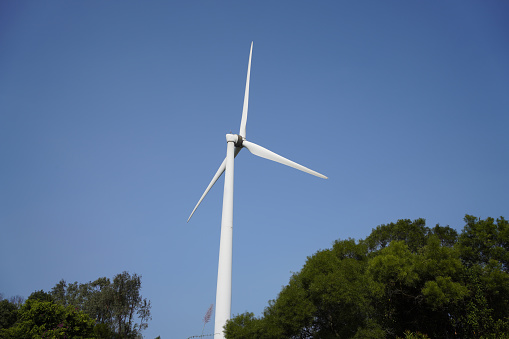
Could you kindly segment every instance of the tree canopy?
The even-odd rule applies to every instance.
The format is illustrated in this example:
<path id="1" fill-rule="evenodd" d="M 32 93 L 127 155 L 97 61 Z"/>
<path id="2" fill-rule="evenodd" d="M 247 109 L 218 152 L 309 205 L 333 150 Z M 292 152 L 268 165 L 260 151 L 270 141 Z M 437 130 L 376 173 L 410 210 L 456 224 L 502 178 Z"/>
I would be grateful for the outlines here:
<path id="1" fill-rule="evenodd" d="M 72 306 L 63 307 L 65 306 L 49 301 L 45 301 L 35 298 L 29 298 L 21 307 L 17 314 L 17 320 L 12 326 L 0 331 L 0 337 L 5 338 L 92 338 L 94 335 L 94 329 L 95 321 L 87 314 L 78 310 Z"/>
<path id="2" fill-rule="evenodd" d="M 300 272 L 294 274 L 275 300 L 270 301 L 260 318 L 249 312 L 238 315 L 230 320 L 225 327 L 226 338 L 458 338 L 509 338 L 509 224 L 504 218 L 484 220 L 468 215 L 464 219 L 466 224 L 460 234 L 453 228 L 446 226 L 426 227 L 424 219 L 404 220 L 376 227 L 367 238 L 357 241 L 351 239 L 335 241 L 331 249 L 321 250 L 309 257 Z"/>
<path id="3" fill-rule="evenodd" d="M 29 297 L 26 302 L 21 305 L 5 300 L 0 300 L 0 338 L 140 338 L 142 330 L 146 329 L 151 318 L 151 302 L 141 296 L 141 276 L 125 272 L 116 275 L 112 281 L 108 278 L 103 277 L 91 282 L 81 284 L 77 282 L 68 284 L 63 280 L 56 284 L 49 293 L 42 290 L 33 292 Z"/>
<path id="4" fill-rule="evenodd" d="M 119 338 L 135 338 L 141 335 L 141 331 L 148 327 L 148 322 L 151 318 L 150 308 L 152 304 L 146 298 L 144 299 L 141 294 L 141 276 L 136 274 L 130 275 L 127 271 L 116 275 L 111 282 L 109 278 L 103 277 L 99 278 L 95 281 L 82 284 L 76 282 L 68 284 L 62 280 L 52 288 L 50 293 L 56 303 L 63 305 L 71 305 L 76 307 L 88 314 L 104 327 L 103 331 L 110 332 Z"/>

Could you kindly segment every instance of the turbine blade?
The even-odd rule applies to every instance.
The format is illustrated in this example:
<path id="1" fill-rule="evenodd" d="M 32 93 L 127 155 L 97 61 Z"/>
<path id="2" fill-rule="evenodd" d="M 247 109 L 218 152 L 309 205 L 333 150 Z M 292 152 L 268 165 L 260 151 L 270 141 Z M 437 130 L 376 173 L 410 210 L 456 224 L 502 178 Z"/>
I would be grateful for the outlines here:
<path id="1" fill-rule="evenodd" d="M 191 213 L 187 221 L 188 223 L 191 218 L 204 198 L 210 190 L 212 187 L 221 176 L 225 170 L 226 166 L 226 158 L 225 158 L 214 176 L 205 191 L 202 195 L 198 202 Z M 235 158 L 237 156 L 241 149 L 242 148 L 239 148 L 235 147 L 235 151 L 234 156 Z"/>
<path id="2" fill-rule="evenodd" d="M 248 141 L 244 140 L 242 145 L 246 148 L 253 154 L 266 159 L 270 160 L 289 166 L 302 171 L 316 176 L 324 179 L 328 179 L 327 177 L 321 174 L 306 167 L 296 163 L 277 154 L 263 147 Z"/>
<path id="3" fill-rule="evenodd" d="M 187 221 L 188 223 L 189 221 L 200 204 L 212 187 L 223 173 L 225 171 L 226 163 L 226 158 L 225 158 L 214 176 L 205 191 L 202 195 L 198 202 L 191 213 Z"/>
<path id="4" fill-rule="evenodd" d="M 249 91 L 250 77 L 251 61 L 252 55 L 253 43 L 252 41 L 251 46 L 249 58 L 247 76 L 246 81 L 245 94 L 244 99 L 242 116 L 239 135 L 243 137 L 245 140 L 246 136 L 246 131 L 247 117 L 248 111 Z"/>

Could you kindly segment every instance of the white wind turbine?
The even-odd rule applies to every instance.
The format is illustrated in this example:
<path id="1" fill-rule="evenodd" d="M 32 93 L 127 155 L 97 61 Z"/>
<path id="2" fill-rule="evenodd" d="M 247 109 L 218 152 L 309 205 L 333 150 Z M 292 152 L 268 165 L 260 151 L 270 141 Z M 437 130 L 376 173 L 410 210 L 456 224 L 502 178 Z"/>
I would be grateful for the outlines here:
<path id="1" fill-rule="evenodd" d="M 246 126 L 248 109 L 250 74 L 253 43 L 251 43 L 242 116 L 239 135 L 226 134 L 227 146 L 227 155 L 188 218 L 188 222 L 206 195 L 224 171 L 225 174 L 221 228 L 219 258 L 216 297 L 215 321 L 214 338 L 224 338 L 223 327 L 230 318 L 231 312 L 231 283 L 232 261 L 232 238 L 233 216 L 233 189 L 234 159 L 243 148 L 247 148 L 252 154 L 289 166 L 321 178 L 327 179 L 327 177 L 321 174 L 285 158 L 258 145 L 246 140 Z"/>

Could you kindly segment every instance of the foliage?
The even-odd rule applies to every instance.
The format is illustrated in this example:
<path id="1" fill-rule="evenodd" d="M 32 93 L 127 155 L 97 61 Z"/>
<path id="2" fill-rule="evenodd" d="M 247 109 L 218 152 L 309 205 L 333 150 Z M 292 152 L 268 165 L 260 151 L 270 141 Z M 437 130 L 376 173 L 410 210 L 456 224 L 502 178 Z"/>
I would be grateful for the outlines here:
<path id="1" fill-rule="evenodd" d="M 415 332 L 405 331 L 404 335 L 405 335 L 404 339 L 427 339 L 430 338 L 426 335 L 419 332 Z M 399 336 L 398 339 L 400 338 Z"/>
<path id="2" fill-rule="evenodd" d="M 18 311 L 16 305 L 12 303 L 5 299 L 0 301 L 0 330 L 3 329 L 11 327 L 11 326 L 16 322 L 18 314 L 17 316 Z"/>
<path id="3" fill-rule="evenodd" d="M 404 220 L 376 227 L 366 239 L 357 242 L 351 239 L 335 241 L 331 249 L 322 250 L 309 257 L 300 272 L 294 274 L 275 300 L 270 301 L 262 316 L 256 318 L 253 313 L 238 314 L 225 325 L 226 338 L 470 338 L 509 338 L 509 274 L 508 270 L 509 248 L 509 225 L 504 218 L 482 220 L 468 215 L 464 218 L 466 225 L 460 234 L 449 226 L 426 227 L 424 219 Z"/>
<path id="4" fill-rule="evenodd" d="M 48 293 L 47 293 L 42 290 L 38 290 L 40 291 L 34 291 L 28 298 L 28 300 L 36 300 L 44 302 L 46 301 L 49 302 L 53 302 L 54 300 L 52 296 Z"/>
<path id="5" fill-rule="evenodd" d="M 18 319 L 14 325 L 6 329 L 0 330 L 0 337 L 5 338 L 87 338 L 93 337 L 93 330 L 95 321 L 83 312 L 77 310 L 71 306 L 65 307 L 50 301 L 42 301 L 36 298 L 29 298 L 20 309 L 18 315 Z"/>
<path id="6" fill-rule="evenodd" d="M 503 270 L 507 273 L 509 272 L 509 222 L 502 217 L 496 221 L 492 218 L 488 218 L 484 220 L 477 219 L 476 217 L 467 215 L 465 218 L 466 225 L 459 238 L 458 246 L 461 252 L 463 260 L 468 267 L 476 264 L 481 265 L 488 265 L 492 259 L 501 264 Z"/>
<path id="7" fill-rule="evenodd" d="M 62 280 L 48 293 L 42 290 L 33 292 L 22 306 L 18 307 L 20 298 L 16 298 L 11 302 L 4 300 L 0 300 L 0 338 L 140 338 L 142 330 L 148 327 L 148 322 L 151 318 L 150 311 L 151 306 L 149 301 L 141 296 L 141 276 L 136 274 L 130 275 L 127 271 L 115 276 L 112 282 L 107 278 L 100 278 L 95 281 L 82 284 L 77 282 L 69 284 Z"/>
<path id="8" fill-rule="evenodd" d="M 16 295 L 9 298 L 9 302 L 14 305 L 18 309 L 22 306 L 25 300 L 25 298 L 19 295 Z M 1 297 L 0 300 L 2 299 Z"/>
<path id="9" fill-rule="evenodd" d="M 103 325 L 96 329 L 96 335 L 99 337 L 111 337 L 112 332 L 115 337 L 126 338 L 135 338 L 141 335 L 141 331 L 148 327 L 148 322 L 151 318 L 150 311 L 151 305 L 149 301 L 141 296 L 141 276 L 136 274 L 130 275 L 127 271 L 115 276 L 112 283 L 109 278 L 103 277 L 91 282 L 80 284 L 77 282 L 69 284 L 62 280 L 52 288 L 51 294 L 57 303 L 64 305 L 72 305 L 82 310 Z"/>

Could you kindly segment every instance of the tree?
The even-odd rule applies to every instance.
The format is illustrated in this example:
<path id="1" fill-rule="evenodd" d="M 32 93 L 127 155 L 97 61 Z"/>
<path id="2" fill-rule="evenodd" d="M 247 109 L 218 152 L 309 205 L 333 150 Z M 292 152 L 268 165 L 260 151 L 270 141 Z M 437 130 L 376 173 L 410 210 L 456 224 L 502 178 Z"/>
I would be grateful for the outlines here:
<path id="1" fill-rule="evenodd" d="M 363 242 L 368 245 L 369 250 L 376 251 L 385 247 L 392 241 L 397 240 L 405 241 L 410 250 L 414 251 L 418 248 L 423 246 L 430 232 L 429 228 L 425 226 L 425 220 L 421 218 L 412 222 L 411 220 L 407 219 L 399 220 L 395 223 L 391 223 L 387 225 L 381 225 L 372 230 L 372 232 Z"/>
<path id="2" fill-rule="evenodd" d="M 141 285 L 141 276 L 134 274 L 132 277 L 128 272 L 124 272 L 115 276 L 110 292 L 111 294 L 109 301 L 112 307 L 112 322 L 116 332 L 123 338 L 134 337 L 144 329 L 148 327 L 147 321 L 151 319 L 150 312 L 151 304 L 147 299 L 143 299 L 140 293 Z M 136 317 L 140 322 L 136 322 Z"/>
<path id="3" fill-rule="evenodd" d="M 54 300 L 51 294 L 47 293 L 42 290 L 38 290 L 40 291 L 34 291 L 28 298 L 28 300 L 33 300 L 44 301 L 53 302 Z"/>
<path id="4" fill-rule="evenodd" d="M 0 330 L 0 337 L 6 338 L 89 338 L 93 337 L 93 330 L 95 321 L 89 317 L 85 312 L 78 311 L 72 306 L 65 307 L 50 301 L 43 301 L 36 298 L 29 298 L 19 310 L 18 319 L 14 325 L 6 329 Z"/>
<path id="5" fill-rule="evenodd" d="M 0 301 L 0 330 L 5 329 L 10 327 L 16 322 L 17 318 L 18 309 L 16 305 L 12 303 L 5 299 L 4 299 Z"/>
<path id="6" fill-rule="evenodd" d="M 466 224 L 459 238 L 458 244 L 463 260 L 467 266 L 471 266 L 475 264 L 484 265 L 488 265 L 491 260 L 496 261 L 501 264 L 504 271 L 509 273 L 509 222 L 502 217 L 496 220 L 489 218 L 482 220 L 470 215 L 466 215 L 464 219 Z"/>
<path id="7" fill-rule="evenodd" d="M 226 338 L 464 338 L 509 338 L 509 275 L 507 268 L 509 245 L 508 223 L 503 218 L 483 220 L 467 215 L 465 219 L 466 225 L 460 235 L 454 229 L 437 225 L 433 228 L 426 228 L 424 218 L 411 221 L 407 219 L 376 227 L 366 239 L 357 242 L 351 239 L 335 241 L 331 249 L 322 250 L 309 257 L 300 272 L 294 274 L 275 300 L 270 301 L 262 316 L 256 317 L 251 313 L 240 314 L 229 321 L 225 327 Z"/>
<path id="8" fill-rule="evenodd" d="M 96 335 L 103 337 L 108 337 L 109 333 L 113 333 L 114 337 L 125 338 L 134 338 L 140 336 L 142 331 L 148 327 L 148 322 L 151 318 L 150 310 L 151 302 L 141 296 L 141 276 L 136 274 L 130 275 L 127 271 L 115 276 L 112 283 L 109 278 L 103 277 L 91 282 L 80 284 L 77 282 L 69 284 L 62 280 L 53 287 L 51 293 L 56 302 L 65 306 L 70 305 L 74 306 L 88 314 L 102 325 L 96 328 Z"/>

